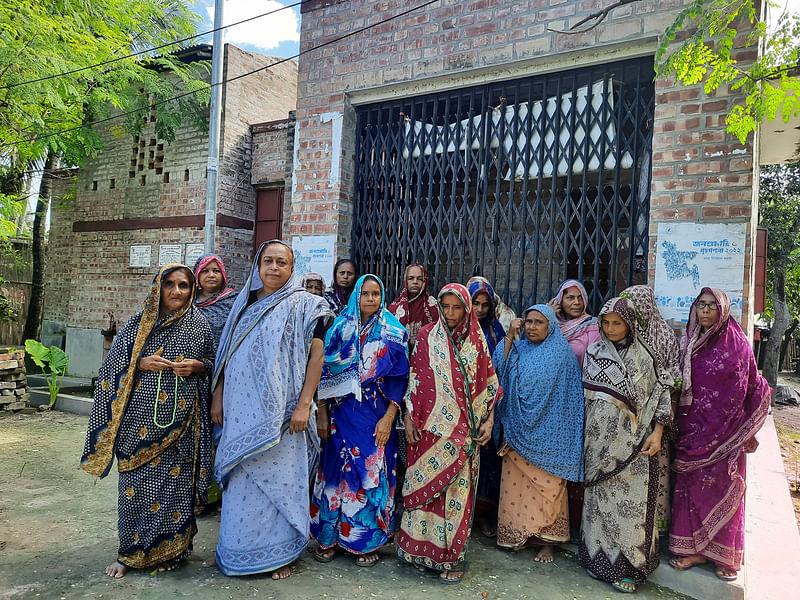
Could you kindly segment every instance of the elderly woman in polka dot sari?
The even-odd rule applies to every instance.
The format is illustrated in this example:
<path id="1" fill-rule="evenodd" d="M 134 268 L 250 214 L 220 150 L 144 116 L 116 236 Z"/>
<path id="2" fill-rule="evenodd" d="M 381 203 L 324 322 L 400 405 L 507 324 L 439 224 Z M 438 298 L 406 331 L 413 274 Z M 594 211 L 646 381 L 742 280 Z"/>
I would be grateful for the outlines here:
<path id="1" fill-rule="evenodd" d="M 107 476 L 116 457 L 119 474 L 118 526 L 119 546 L 117 560 L 105 569 L 109 576 L 119 578 L 130 568 L 158 568 L 163 571 L 175 569 L 188 557 L 196 530 L 194 507 L 203 504 L 212 473 L 211 443 L 209 413 L 210 401 L 209 374 L 213 372 L 214 338 L 207 320 L 193 304 L 195 281 L 191 270 L 183 265 L 173 264 L 163 267 L 155 277 L 142 311 L 131 317 L 119 334 L 100 368 L 81 466 L 86 472 L 101 478 Z"/>

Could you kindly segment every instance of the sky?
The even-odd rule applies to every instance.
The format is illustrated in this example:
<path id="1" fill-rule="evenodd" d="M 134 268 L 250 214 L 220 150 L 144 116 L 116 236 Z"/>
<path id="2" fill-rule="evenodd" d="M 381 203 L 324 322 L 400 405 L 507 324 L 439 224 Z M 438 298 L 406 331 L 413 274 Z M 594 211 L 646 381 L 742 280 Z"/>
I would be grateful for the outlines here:
<path id="1" fill-rule="evenodd" d="M 290 57 L 296 55 L 299 49 L 300 14 L 299 6 L 281 10 L 269 16 L 261 17 L 246 23 L 226 28 L 224 40 L 246 50 L 279 57 Z M 279 2 L 275 0 L 224 0 L 224 21 L 226 25 L 282 8 L 297 1 Z M 198 27 L 198 31 L 209 31 L 213 29 L 214 9 L 214 0 L 197 0 L 192 8 L 203 21 Z M 197 43 L 212 43 L 212 35 L 197 39 Z"/>

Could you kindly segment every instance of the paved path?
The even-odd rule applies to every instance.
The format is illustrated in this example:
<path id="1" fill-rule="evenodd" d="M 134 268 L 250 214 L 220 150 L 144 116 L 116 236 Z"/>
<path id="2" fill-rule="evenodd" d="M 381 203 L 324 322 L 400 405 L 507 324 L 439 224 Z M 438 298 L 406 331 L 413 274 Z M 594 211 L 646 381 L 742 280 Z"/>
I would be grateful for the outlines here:
<path id="1" fill-rule="evenodd" d="M 384 560 L 372 569 L 356 567 L 352 558 L 341 556 L 328 565 L 318 564 L 308 553 L 299 562 L 293 577 L 276 583 L 266 576 L 227 578 L 214 569 L 203 569 L 199 564 L 213 553 L 218 527 L 218 517 L 203 518 L 199 524 L 200 532 L 195 539 L 195 551 L 187 566 L 173 573 L 131 572 L 120 580 L 112 580 L 104 574 L 104 567 L 114 560 L 116 545 L 116 472 L 99 482 L 77 467 L 83 445 L 87 418 L 59 412 L 30 415 L 0 416 L 0 600 L 11 598 L 70 599 L 74 598 L 131 599 L 187 598 L 217 600 L 248 598 L 271 599 L 374 599 L 461 598 L 569 600 L 622 598 L 610 586 L 591 580 L 579 567 L 575 558 L 558 551 L 555 565 L 534 564 L 531 551 L 513 554 L 497 550 L 490 541 L 474 533 L 468 551 L 469 571 L 459 586 L 443 586 L 433 579 L 418 576 L 394 559 L 392 546 L 383 551 Z M 647 583 L 634 597 L 651 600 L 682 599 L 686 597 Z"/>

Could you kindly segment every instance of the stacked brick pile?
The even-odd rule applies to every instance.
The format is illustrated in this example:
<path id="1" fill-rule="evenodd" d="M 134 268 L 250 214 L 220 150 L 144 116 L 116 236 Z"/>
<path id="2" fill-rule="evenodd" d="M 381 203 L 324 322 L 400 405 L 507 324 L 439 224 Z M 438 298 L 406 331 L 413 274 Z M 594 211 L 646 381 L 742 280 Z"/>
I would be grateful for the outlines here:
<path id="1" fill-rule="evenodd" d="M 26 408 L 30 397 L 24 361 L 25 351 L 21 349 L 0 353 L 0 411 L 18 411 Z"/>

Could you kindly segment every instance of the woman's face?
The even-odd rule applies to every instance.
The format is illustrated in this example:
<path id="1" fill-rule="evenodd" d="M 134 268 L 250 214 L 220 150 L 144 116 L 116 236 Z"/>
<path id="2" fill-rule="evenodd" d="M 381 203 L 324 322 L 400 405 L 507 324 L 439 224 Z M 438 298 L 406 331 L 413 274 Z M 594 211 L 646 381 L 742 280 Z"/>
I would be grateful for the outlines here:
<path id="1" fill-rule="evenodd" d="M 444 318 L 448 327 L 452 332 L 463 320 L 466 314 L 466 309 L 457 296 L 451 293 L 447 293 L 442 297 L 440 301 Z"/>
<path id="2" fill-rule="evenodd" d="M 282 244 L 275 243 L 266 246 L 263 250 L 259 260 L 259 275 L 263 285 L 265 293 L 272 293 L 278 290 L 288 281 L 291 276 L 293 264 L 293 256 L 291 250 Z"/>
<path id="3" fill-rule="evenodd" d="M 530 310 L 525 317 L 524 327 L 525 335 L 528 340 L 532 342 L 539 343 L 545 340 L 548 337 L 549 323 L 547 319 L 542 313 L 537 310 Z"/>
<path id="4" fill-rule="evenodd" d="M 373 279 L 366 279 L 361 287 L 359 302 L 359 306 L 361 314 L 361 320 L 363 324 L 380 309 L 381 303 L 381 289 L 379 284 Z"/>
<path id="5" fill-rule="evenodd" d="M 336 283 L 340 288 L 347 289 L 351 289 L 355 282 L 355 269 L 353 264 L 349 262 L 345 262 L 340 265 L 336 271 L 335 278 Z"/>
<path id="6" fill-rule="evenodd" d="M 695 300 L 695 307 L 697 311 L 698 322 L 702 329 L 704 331 L 715 325 L 718 319 L 719 309 L 717 302 L 714 296 L 708 292 L 704 292 Z"/>
<path id="7" fill-rule="evenodd" d="M 473 310 L 479 320 L 486 318 L 489 314 L 492 308 L 490 296 L 485 292 L 480 292 L 473 297 L 472 302 Z"/>
<path id="8" fill-rule="evenodd" d="M 409 297 L 409 298 L 413 298 L 421 292 L 424 284 L 424 275 L 422 269 L 419 267 L 415 266 L 409 268 L 406 275 L 406 285 Z"/>
<path id="9" fill-rule="evenodd" d="M 205 294 L 212 295 L 218 293 L 222 288 L 224 284 L 224 279 L 217 260 L 212 260 L 198 273 L 198 284 Z"/>
<path id="10" fill-rule="evenodd" d="M 573 286 L 565 290 L 562 296 L 561 306 L 564 313 L 568 318 L 576 318 L 583 314 L 585 307 L 585 303 L 579 287 Z"/>
<path id="11" fill-rule="evenodd" d="M 305 288 L 309 293 L 320 296 L 323 296 L 324 292 L 323 285 L 320 280 L 308 280 L 305 284 Z"/>
<path id="12" fill-rule="evenodd" d="M 160 315 L 166 315 L 175 312 L 182 308 L 188 301 L 190 297 L 192 284 L 188 274 L 184 269 L 180 268 L 173 271 L 166 276 L 162 282 L 161 288 L 160 307 Z"/>
<path id="13" fill-rule="evenodd" d="M 627 324 L 618 313 L 611 312 L 601 316 L 601 328 L 608 340 L 614 343 L 618 343 L 624 340 L 628 335 L 630 330 Z"/>

